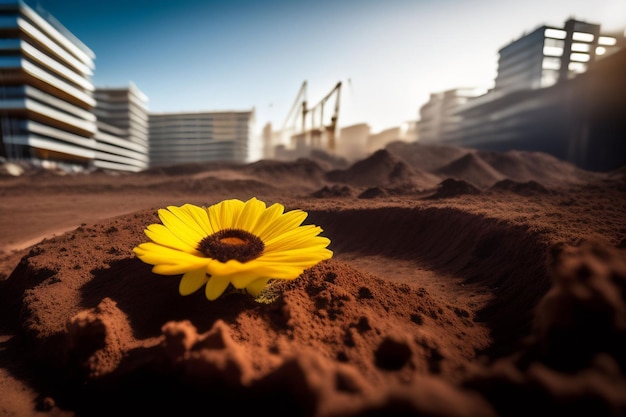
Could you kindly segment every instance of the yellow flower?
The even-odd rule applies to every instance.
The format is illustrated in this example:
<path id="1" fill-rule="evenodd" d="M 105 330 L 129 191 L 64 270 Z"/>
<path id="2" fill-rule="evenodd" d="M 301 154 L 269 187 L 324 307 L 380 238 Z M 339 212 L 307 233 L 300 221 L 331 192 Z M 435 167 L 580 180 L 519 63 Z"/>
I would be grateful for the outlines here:
<path id="1" fill-rule="evenodd" d="M 306 212 L 299 210 L 284 212 L 284 206 L 277 203 L 268 207 L 260 200 L 253 198 L 245 202 L 236 199 L 226 200 L 205 209 L 188 203 L 180 207 L 172 206 L 158 210 L 158 215 L 163 224 L 151 224 L 144 231 L 151 242 L 142 243 L 132 250 L 145 263 L 153 265 L 152 272 L 164 275 L 183 275 L 179 285 L 180 295 L 189 295 L 205 285 L 205 295 L 210 300 L 216 300 L 231 283 L 237 289 L 245 289 L 254 297 L 258 296 L 267 283 L 272 279 L 291 280 L 297 278 L 304 270 L 332 257 L 332 252 L 326 247 L 331 243 L 327 237 L 318 236 L 323 230 L 316 225 L 301 225 L 307 216 Z"/>

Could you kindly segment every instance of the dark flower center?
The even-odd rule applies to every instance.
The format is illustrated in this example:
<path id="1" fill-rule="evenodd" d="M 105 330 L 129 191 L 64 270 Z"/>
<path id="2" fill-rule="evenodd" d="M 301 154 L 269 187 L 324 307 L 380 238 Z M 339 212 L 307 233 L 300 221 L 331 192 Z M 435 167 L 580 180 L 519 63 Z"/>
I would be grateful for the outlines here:
<path id="1" fill-rule="evenodd" d="M 221 262 L 225 262 L 232 259 L 242 262 L 247 262 L 260 256 L 264 249 L 264 243 L 260 238 L 246 231 L 238 229 L 223 229 L 203 239 L 198 246 L 198 250 L 207 257 L 215 259 Z"/>

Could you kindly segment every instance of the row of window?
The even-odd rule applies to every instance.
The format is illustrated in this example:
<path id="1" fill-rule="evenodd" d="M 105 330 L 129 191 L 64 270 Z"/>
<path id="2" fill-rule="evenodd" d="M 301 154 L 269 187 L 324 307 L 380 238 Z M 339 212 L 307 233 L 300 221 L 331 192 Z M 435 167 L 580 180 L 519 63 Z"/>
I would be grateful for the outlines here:
<path id="1" fill-rule="evenodd" d="M 565 30 L 550 28 L 546 28 L 543 35 L 547 38 L 551 38 L 555 40 L 563 40 L 567 38 L 567 33 Z M 595 39 L 594 34 L 583 32 L 572 32 L 572 40 L 574 41 L 592 43 Z M 613 37 L 605 36 L 598 36 L 598 45 L 608 46 L 612 46 L 616 45 L 617 40 Z"/>

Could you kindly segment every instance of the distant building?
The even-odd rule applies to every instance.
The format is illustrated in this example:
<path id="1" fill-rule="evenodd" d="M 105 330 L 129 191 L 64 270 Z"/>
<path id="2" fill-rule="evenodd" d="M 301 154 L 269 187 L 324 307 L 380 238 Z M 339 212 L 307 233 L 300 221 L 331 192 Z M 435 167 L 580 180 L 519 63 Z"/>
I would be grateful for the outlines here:
<path id="1" fill-rule="evenodd" d="M 433 141 L 478 149 L 500 151 L 516 150 L 544 152 L 573 163 L 585 169 L 600 170 L 614 169 L 626 163 L 624 120 L 626 116 L 624 101 L 626 67 L 623 35 L 603 34 L 599 25 L 569 19 L 562 28 L 542 26 L 501 49 L 497 76 L 494 88 L 485 94 L 467 98 L 466 102 L 444 106 L 444 99 L 436 96 L 419 110 L 423 118 L 418 124 L 420 141 Z"/>
<path id="2" fill-rule="evenodd" d="M 494 92 L 508 92 L 549 87 L 560 81 L 564 81 L 586 71 L 595 61 L 597 57 L 613 52 L 620 47 L 617 37 L 611 36 L 603 36 L 600 32 L 600 25 L 570 19 L 566 21 L 564 27 L 560 28 L 543 25 L 526 35 L 500 49 L 499 53 L 498 70 Z"/>
<path id="3" fill-rule="evenodd" d="M 274 133 L 272 129 L 272 125 L 271 122 L 267 122 L 264 126 L 262 132 L 262 159 L 273 159 L 275 156 L 275 144 Z"/>
<path id="4" fill-rule="evenodd" d="M 94 88 L 91 81 L 95 68 L 95 54 L 48 13 L 40 9 L 36 11 L 20 0 L 0 0 L 0 156 L 9 160 L 25 160 L 49 169 L 54 167 L 69 170 L 81 170 L 95 168 L 137 172 L 152 166 L 221 160 L 246 163 L 251 156 L 250 143 L 253 139 L 254 111 L 174 113 L 149 114 L 147 106 L 148 97 L 132 83 L 127 87 L 115 88 Z"/>
<path id="5" fill-rule="evenodd" d="M 373 133 L 368 136 L 367 141 L 366 154 L 371 154 L 379 150 L 383 149 L 389 144 L 396 141 L 411 142 L 417 141 L 416 123 L 415 121 L 404 122 L 401 126 L 384 129 L 377 133 Z"/>
<path id="6" fill-rule="evenodd" d="M 623 99 L 626 88 L 626 52 L 624 38 L 602 35 L 599 26 L 571 20 L 561 29 L 543 27 L 503 48 L 495 87 L 489 93 L 471 100 L 458 108 L 455 115 L 460 118 L 441 140 L 446 143 L 486 150 L 503 151 L 511 150 L 538 151 L 547 153 L 585 169 L 603 171 L 617 168 L 626 164 L 625 137 L 626 104 Z M 562 42 L 555 42 L 559 36 Z"/>
<path id="7" fill-rule="evenodd" d="M 574 78 L 546 88 L 531 90 L 521 90 L 504 95 L 496 95 L 487 101 L 481 97 L 458 111 L 463 120 L 456 137 L 446 142 L 484 150 L 505 151 L 513 149 L 527 151 L 541 151 L 589 170 L 604 171 L 620 168 L 626 164 L 626 92 L 626 48 L 594 63 L 586 72 Z"/>
<path id="8" fill-rule="evenodd" d="M 248 162 L 250 142 L 253 136 L 253 129 L 255 121 L 255 111 L 197 112 L 153 113 L 149 114 L 149 153 L 151 166 L 161 166 L 197 162 L 217 161 Z"/>
<path id="9" fill-rule="evenodd" d="M 93 96 L 94 87 L 91 81 L 94 69 L 95 54 L 51 16 L 42 11 L 38 13 L 20 0 L 11 1 L 3 0 L 0 4 L 0 120 L 1 126 L 0 155 L 10 160 L 27 160 L 48 167 L 58 167 L 83 169 L 90 166 L 96 155 L 96 142 L 93 137 L 96 131 L 96 118 L 92 111 L 95 104 Z"/>
<path id="10" fill-rule="evenodd" d="M 345 158 L 349 161 L 354 161 L 362 158 L 368 156 L 368 141 L 371 129 L 369 125 L 365 123 L 360 123 L 353 125 L 344 127 L 340 129 L 339 136 L 336 142 L 336 148 L 335 155 L 341 157 Z"/>
<path id="11" fill-rule="evenodd" d="M 149 132 L 148 123 L 149 119 L 147 105 L 148 97 L 131 82 L 128 87 L 114 88 L 97 88 L 94 95 L 96 102 L 94 112 L 97 118 L 96 151 L 94 166 L 98 168 L 131 171 L 135 172 L 145 169 L 149 166 L 148 138 Z"/>
<path id="12" fill-rule="evenodd" d="M 441 92 L 431 93 L 429 101 L 420 108 L 420 117 L 417 123 L 417 135 L 421 143 L 435 143 L 446 137 L 447 130 L 454 129 L 455 124 L 459 121 L 459 117 L 455 115 L 457 109 L 471 98 L 476 97 L 485 92 L 474 88 L 457 88 Z"/>

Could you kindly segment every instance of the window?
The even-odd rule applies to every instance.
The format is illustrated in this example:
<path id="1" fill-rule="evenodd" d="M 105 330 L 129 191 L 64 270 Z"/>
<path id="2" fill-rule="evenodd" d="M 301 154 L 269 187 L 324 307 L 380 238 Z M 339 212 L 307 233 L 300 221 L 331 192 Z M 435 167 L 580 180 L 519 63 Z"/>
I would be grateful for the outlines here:
<path id="1" fill-rule="evenodd" d="M 569 71 L 571 71 L 575 73 L 580 73 L 585 72 L 587 67 L 586 64 L 579 62 L 570 62 L 568 66 Z"/>
<path id="2" fill-rule="evenodd" d="M 563 54 L 563 48 L 561 47 L 548 46 L 544 46 L 543 51 L 544 56 L 562 56 Z"/>
<path id="3" fill-rule="evenodd" d="M 561 65 L 561 61 L 559 58 L 553 57 L 545 57 L 543 58 L 542 67 L 544 69 L 556 70 L 560 69 Z"/>
<path id="4" fill-rule="evenodd" d="M 548 56 L 563 56 L 564 42 L 565 41 L 556 39 L 546 38 L 544 41 L 543 55 Z"/>
<path id="5" fill-rule="evenodd" d="M 589 33 L 579 32 L 574 32 L 572 36 L 573 41 L 588 42 L 592 42 L 594 39 L 594 35 Z"/>
<path id="6" fill-rule="evenodd" d="M 544 41 L 544 45 L 546 46 L 550 46 L 563 48 L 564 46 L 564 41 L 562 40 L 547 38 L 545 38 Z"/>
<path id="7" fill-rule="evenodd" d="M 547 38 L 561 39 L 565 39 L 566 35 L 566 31 L 557 29 L 550 28 L 546 28 L 544 32 L 544 36 Z"/>
<path id="8" fill-rule="evenodd" d="M 616 45 L 617 42 L 616 38 L 603 36 L 600 36 L 598 39 L 598 43 L 599 45 L 612 46 Z"/>
<path id="9" fill-rule="evenodd" d="M 583 43 L 573 43 L 571 47 L 572 52 L 573 51 L 580 52 L 589 52 L 591 48 L 590 45 L 591 44 Z"/>
<path id="10" fill-rule="evenodd" d="M 573 53 L 570 55 L 570 59 L 573 61 L 582 62 L 587 62 L 590 60 L 590 56 L 588 54 L 580 53 Z"/>

